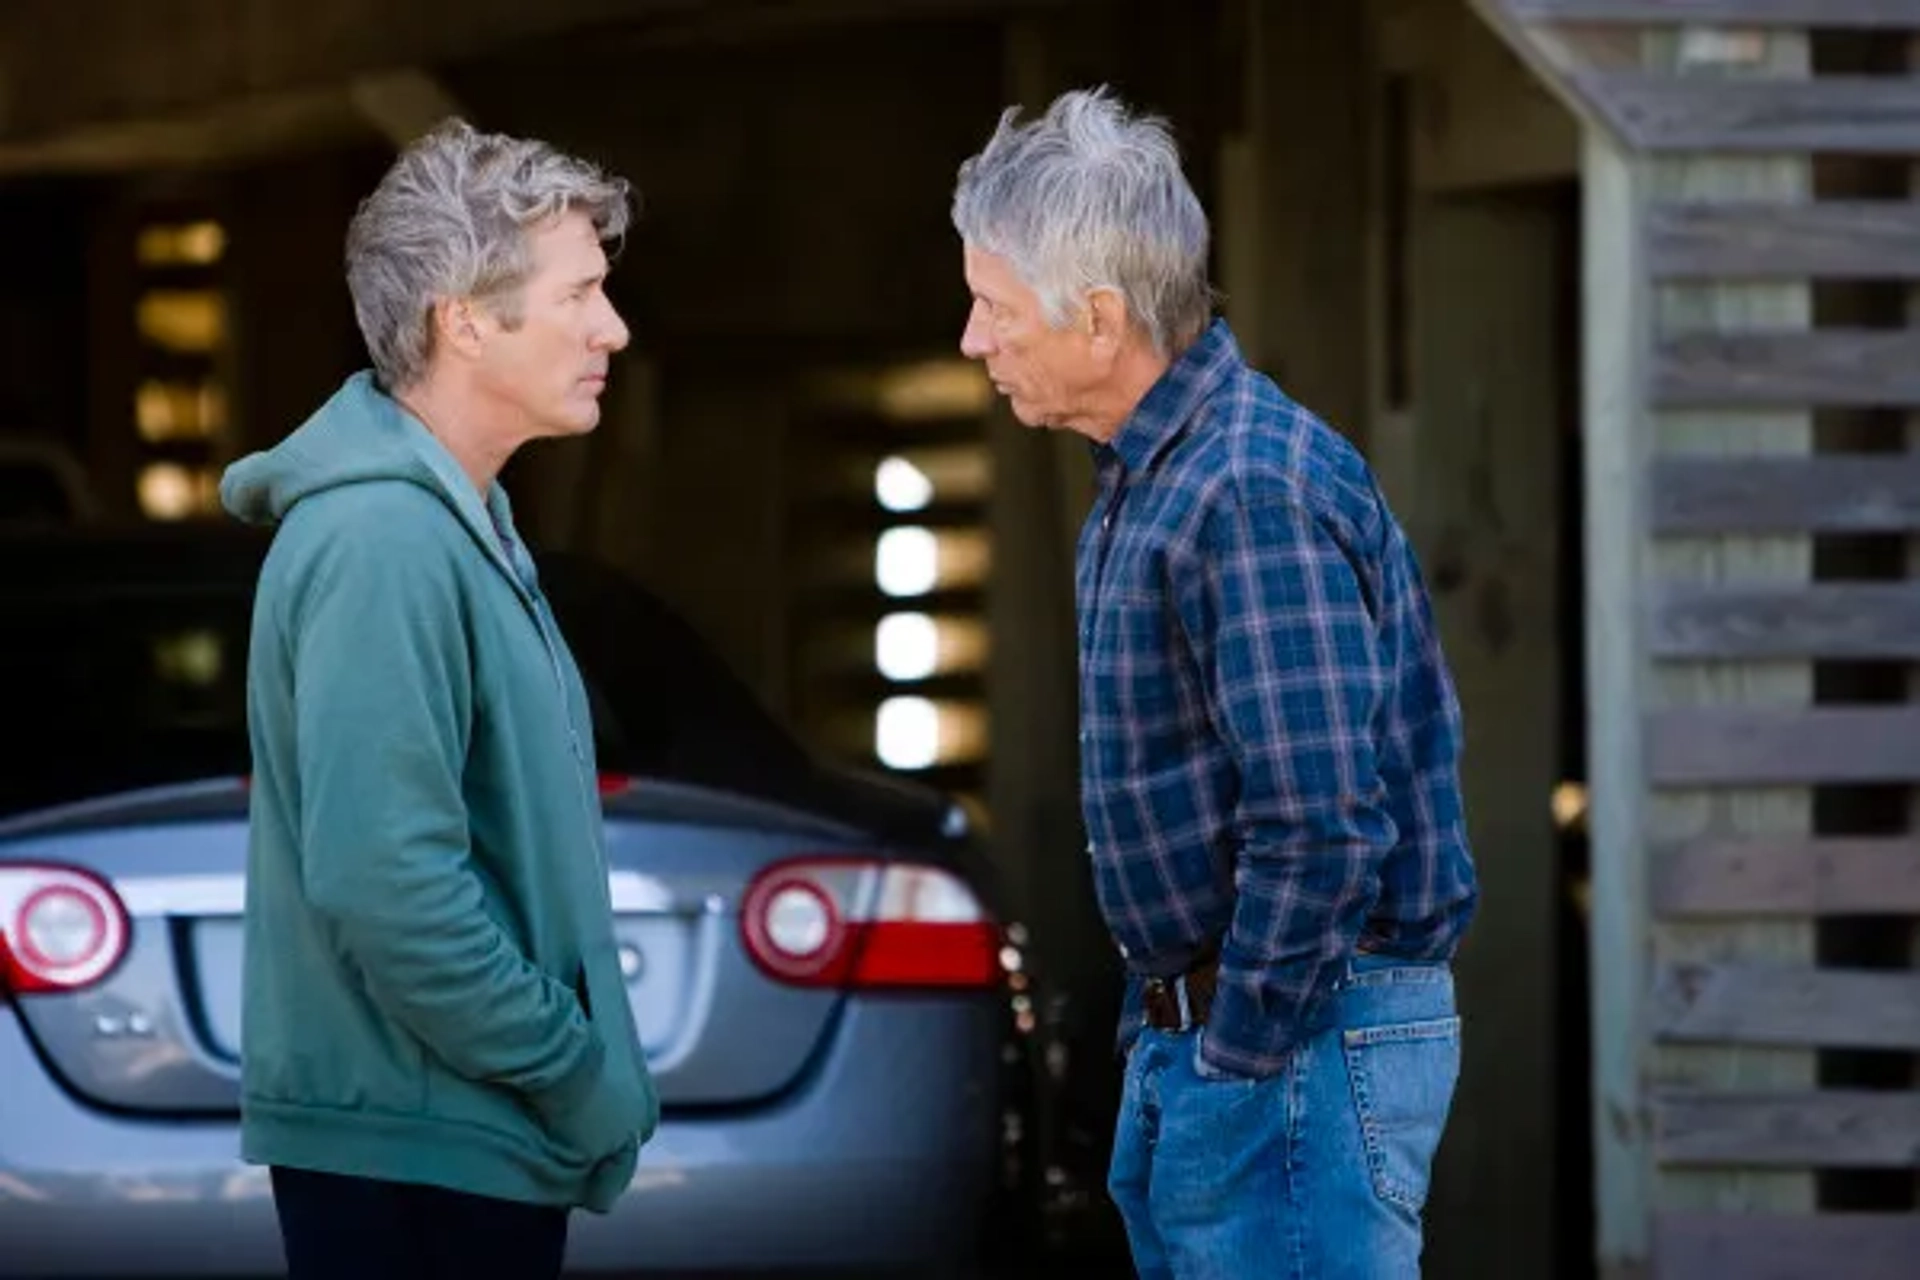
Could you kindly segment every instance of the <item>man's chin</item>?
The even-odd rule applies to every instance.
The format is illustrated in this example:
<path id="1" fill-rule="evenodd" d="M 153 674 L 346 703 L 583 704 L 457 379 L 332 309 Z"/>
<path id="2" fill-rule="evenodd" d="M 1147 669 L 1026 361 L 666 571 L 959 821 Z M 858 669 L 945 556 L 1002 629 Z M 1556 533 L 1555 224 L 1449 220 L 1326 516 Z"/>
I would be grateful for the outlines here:
<path id="1" fill-rule="evenodd" d="M 1009 410 L 1016 421 L 1031 429 L 1051 429 L 1054 425 L 1044 414 L 1030 406 L 1024 405 L 1018 399 L 1008 398 Z"/>
<path id="2" fill-rule="evenodd" d="M 553 423 L 553 434 L 557 436 L 576 436 L 590 433 L 598 426 L 602 415 L 600 405 L 595 401 L 575 409 Z"/>

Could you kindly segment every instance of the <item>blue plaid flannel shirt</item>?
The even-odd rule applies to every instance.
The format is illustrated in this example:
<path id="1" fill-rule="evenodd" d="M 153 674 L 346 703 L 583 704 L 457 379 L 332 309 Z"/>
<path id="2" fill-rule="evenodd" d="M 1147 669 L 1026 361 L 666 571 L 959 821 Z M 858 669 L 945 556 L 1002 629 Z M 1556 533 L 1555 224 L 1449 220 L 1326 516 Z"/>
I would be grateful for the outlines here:
<path id="1" fill-rule="evenodd" d="M 1253 1077 L 1273 1074 L 1322 1024 L 1328 998 L 1357 946 L 1412 960 L 1450 960 L 1478 902 L 1456 767 L 1462 743 L 1458 705 L 1416 559 L 1359 452 L 1244 362 L 1227 324 L 1217 320 L 1160 378 L 1110 443 L 1094 447 L 1099 490 L 1080 537 L 1077 562 L 1083 811 L 1099 907 L 1132 975 L 1118 1041 L 1123 1052 L 1141 1027 L 1141 977 L 1180 973 L 1206 948 L 1218 946 L 1222 966 L 1202 1049 L 1211 1066 Z"/>

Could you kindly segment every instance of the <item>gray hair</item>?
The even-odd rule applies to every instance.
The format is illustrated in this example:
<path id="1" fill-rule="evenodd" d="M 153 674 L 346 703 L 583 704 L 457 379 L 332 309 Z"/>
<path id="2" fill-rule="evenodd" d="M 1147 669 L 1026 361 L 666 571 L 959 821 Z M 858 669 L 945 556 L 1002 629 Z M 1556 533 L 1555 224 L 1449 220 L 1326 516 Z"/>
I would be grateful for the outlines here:
<path id="1" fill-rule="evenodd" d="M 425 376 L 433 348 L 432 308 L 441 300 L 469 297 L 485 300 L 510 328 L 522 322 L 521 290 L 532 268 L 526 230 L 575 210 L 586 213 L 603 240 L 619 240 L 630 222 L 632 193 L 628 183 L 541 141 L 478 132 L 464 121 L 453 118 L 407 147 L 353 217 L 346 239 L 346 276 L 358 323 L 381 384 L 391 392 L 409 388 Z"/>
<path id="2" fill-rule="evenodd" d="M 1161 354 L 1171 356 L 1205 329 L 1215 297 L 1207 279 L 1209 228 L 1205 212 L 1181 170 L 1178 148 L 1164 119 L 1132 115 L 1102 87 L 1063 93 L 1038 120 L 1016 127 L 1019 108 L 1008 108 L 984 150 L 961 164 L 952 206 L 953 223 L 964 242 L 1004 258 L 1039 296 L 1052 325 L 1064 327 L 1087 292 L 1108 287 L 1123 296 L 1130 314 Z"/>

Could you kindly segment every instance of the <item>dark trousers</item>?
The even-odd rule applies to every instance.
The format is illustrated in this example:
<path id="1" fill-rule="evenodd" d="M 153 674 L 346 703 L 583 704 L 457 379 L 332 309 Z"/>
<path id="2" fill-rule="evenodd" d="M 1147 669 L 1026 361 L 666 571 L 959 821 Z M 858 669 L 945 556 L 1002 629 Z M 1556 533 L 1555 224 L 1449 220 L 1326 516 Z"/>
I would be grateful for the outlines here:
<path id="1" fill-rule="evenodd" d="M 567 1209 L 505 1201 L 437 1188 L 273 1167 L 271 1177 L 290 1280 L 448 1280 L 480 1276 L 512 1280 L 557 1280 L 563 1265 L 568 1225 Z"/>

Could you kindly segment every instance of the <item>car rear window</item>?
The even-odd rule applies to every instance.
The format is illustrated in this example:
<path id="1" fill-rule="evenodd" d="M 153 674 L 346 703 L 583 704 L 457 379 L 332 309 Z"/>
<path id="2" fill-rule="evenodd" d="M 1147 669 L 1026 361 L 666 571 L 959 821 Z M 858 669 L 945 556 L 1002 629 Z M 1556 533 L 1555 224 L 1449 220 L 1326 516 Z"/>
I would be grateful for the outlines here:
<path id="1" fill-rule="evenodd" d="M 13 812 L 134 787 L 245 773 L 248 764 L 245 677 L 249 600 L 244 591 L 177 587 L 102 590 L 75 583 L 67 590 L 8 601 L 6 626 L 0 629 L 0 669 L 6 673 L 3 707 L 12 748 L 0 773 L 0 812 Z"/>
<path id="2" fill-rule="evenodd" d="M 141 787 L 240 775 L 250 771 L 245 685 L 256 546 L 218 555 L 189 540 L 20 559 L 0 555 L 0 668 L 11 763 L 0 767 L 0 816 Z M 590 691 L 600 767 L 610 772 L 719 786 L 755 794 L 777 794 L 811 774 L 807 754 L 683 621 L 628 578 L 584 559 L 550 556 L 541 562 L 544 586 Z"/>

